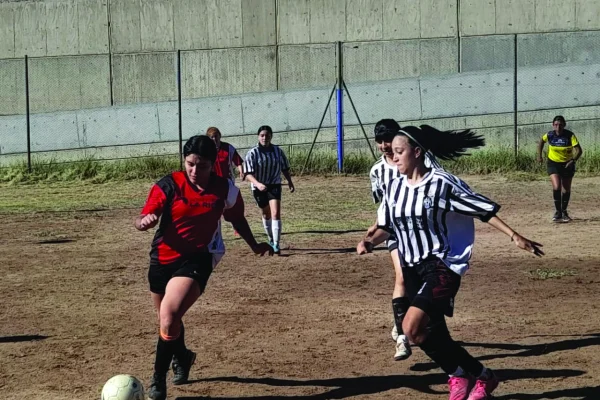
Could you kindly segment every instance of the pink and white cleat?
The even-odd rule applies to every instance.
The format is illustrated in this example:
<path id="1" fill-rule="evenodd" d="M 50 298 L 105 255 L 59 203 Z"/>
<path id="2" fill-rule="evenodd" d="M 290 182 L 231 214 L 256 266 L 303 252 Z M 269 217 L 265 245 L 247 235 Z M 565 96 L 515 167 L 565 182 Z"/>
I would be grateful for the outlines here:
<path id="1" fill-rule="evenodd" d="M 449 400 L 467 400 L 467 396 L 469 395 L 469 392 L 473 386 L 473 380 L 466 377 L 457 377 L 455 376 L 450 378 L 448 382 L 449 388 Z"/>
<path id="2" fill-rule="evenodd" d="M 491 394 L 498 386 L 499 382 L 496 376 L 492 374 L 490 378 L 486 380 L 476 380 L 475 385 L 469 396 L 467 400 L 479 400 L 492 399 Z"/>

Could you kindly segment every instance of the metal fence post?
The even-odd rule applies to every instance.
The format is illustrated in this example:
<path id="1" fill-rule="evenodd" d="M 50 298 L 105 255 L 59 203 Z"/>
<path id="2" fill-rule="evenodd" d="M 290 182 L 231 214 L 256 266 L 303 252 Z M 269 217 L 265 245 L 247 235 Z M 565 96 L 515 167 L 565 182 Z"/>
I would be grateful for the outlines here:
<path id="1" fill-rule="evenodd" d="M 514 36 L 514 65 L 513 88 L 513 101 L 514 135 L 514 155 L 516 160 L 518 156 L 518 64 L 517 66 L 518 60 L 517 37 L 517 33 Z"/>
<path id="2" fill-rule="evenodd" d="M 28 57 L 29 56 L 25 55 L 25 92 L 26 114 L 26 123 L 27 145 L 27 162 L 28 172 L 30 173 L 32 172 L 31 153 L 31 139 L 30 106 L 29 82 Z"/>
<path id="3" fill-rule="evenodd" d="M 177 74 L 178 96 L 178 121 L 179 143 L 179 151 L 180 165 L 180 169 L 183 170 L 183 163 L 182 148 L 183 144 L 182 127 L 182 99 L 181 76 L 181 50 L 177 50 Z"/>

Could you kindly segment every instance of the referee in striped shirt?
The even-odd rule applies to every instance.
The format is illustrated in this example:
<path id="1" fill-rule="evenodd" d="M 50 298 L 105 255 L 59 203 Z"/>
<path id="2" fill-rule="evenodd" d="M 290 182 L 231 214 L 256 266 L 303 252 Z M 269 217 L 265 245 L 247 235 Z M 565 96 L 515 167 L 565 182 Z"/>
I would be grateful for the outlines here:
<path id="1" fill-rule="evenodd" d="M 258 145 L 251 149 L 246 155 L 243 170 L 245 179 L 251 182 L 252 192 L 258 206 L 262 211 L 262 219 L 264 228 L 269 238 L 275 254 L 280 254 L 280 238 L 282 229 L 281 212 L 281 173 L 287 180 L 289 189 L 292 194 L 295 190 L 290 173 L 290 165 L 284 152 L 277 146 L 271 143 L 273 132 L 270 126 L 265 125 L 258 128 Z"/>
<path id="2" fill-rule="evenodd" d="M 484 145 L 484 139 L 470 131 L 440 131 L 426 125 L 419 127 L 405 127 L 395 137 L 392 142 L 395 164 L 402 175 L 389 183 L 385 188 L 383 200 L 378 212 L 378 228 L 373 234 L 366 246 L 367 250 L 386 239 L 390 230 L 398 239 L 399 250 L 402 260 L 404 281 L 410 305 L 403 322 L 403 332 L 449 375 L 450 399 L 487 400 L 498 384 L 497 377 L 451 338 L 444 318 L 453 316 L 454 300 L 459 288 L 461 279 L 468 269 L 474 241 L 474 217 L 488 223 L 508 236 L 520 248 L 539 256 L 544 255 L 540 244 L 524 238 L 495 215 L 501 207 L 489 199 L 472 191 L 467 184 L 455 176 L 442 170 L 427 167 L 424 160 L 426 151 L 443 160 L 456 159 L 469 149 Z"/>
<path id="3" fill-rule="evenodd" d="M 374 203 L 380 203 L 384 194 L 384 187 L 394 179 L 400 177 L 400 173 L 393 160 L 392 141 L 401 129 L 400 125 L 393 119 L 382 119 L 375 124 L 374 131 L 375 141 L 382 156 L 373 166 L 370 171 L 372 195 Z M 393 263 L 395 274 L 395 281 L 392 299 L 392 307 L 394 319 L 394 324 L 391 335 L 395 343 L 395 349 L 394 360 L 399 361 L 409 358 L 412 353 L 409 342 L 402 330 L 402 321 L 410 305 L 405 293 L 404 282 L 402 272 L 402 266 L 398 251 L 398 243 L 394 235 L 390 234 L 386 242 Z M 357 251 L 361 254 L 366 252 L 365 242 L 377 228 L 377 220 L 374 225 L 370 227 L 364 240 L 357 245 Z M 432 154 L 428 152 L 425 157 L 425 163 L 427 167 L 432 167 L 443 169 Z"/>

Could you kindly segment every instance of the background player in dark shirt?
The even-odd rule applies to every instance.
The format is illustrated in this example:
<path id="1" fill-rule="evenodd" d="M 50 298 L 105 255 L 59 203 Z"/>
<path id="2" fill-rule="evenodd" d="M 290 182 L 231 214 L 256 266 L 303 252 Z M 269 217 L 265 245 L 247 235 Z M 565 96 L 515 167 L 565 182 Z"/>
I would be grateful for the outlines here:
<path id="1" fill-rule="evenodd" d="M 160 333 L 157 345 L 153 376 L 148 393 L 149 398 L 155 400 L 166 400 L 166 376 L 173 358 L 174 384 L 187 383 L 190 369 L 195 360 L 196 354 L 185 347 L 182 317 L 201 295 L 214 268 L 224 253 L 220 222 L 222 216 L 231 223 L 257 255 L 272 252 L 270 245 L 256 242 L 244 214 L 244 203 L 238 188 L 228 179 L 220 177 L 212 172 L 217 155 L 217 150 L 212 140 L 206 136 L 193 136 L 184 145 L 185 171 L 178 171 L 164 177 L 153 186 L 141 214 L 135 221 L 135 227 L 142 232 L 160 224 L 151 246 L 151 257 L 148 275 L 152 299 L 158 314 Z"/>

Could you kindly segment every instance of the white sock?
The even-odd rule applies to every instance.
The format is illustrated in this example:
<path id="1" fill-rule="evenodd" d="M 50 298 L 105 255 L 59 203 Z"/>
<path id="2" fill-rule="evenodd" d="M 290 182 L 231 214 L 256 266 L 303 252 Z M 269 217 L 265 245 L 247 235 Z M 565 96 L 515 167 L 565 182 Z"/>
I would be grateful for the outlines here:
<path id="1" fill-rule="evenodd" d="M 458 367 L 456 371 L 454 373 L 450 374 L 450 377 L 463 377 L 465 374 L 464 370 L 460 367 Z"/>
<path id="2" fill-rule="evenodd" d="M 270 241 L 273 241 L 272 224 L 272 220 L 263 218 L 262 220 L 263 222 L 263 226 L 267 235 L 268 235 Z"/>
<path id="3" fill-rule="evenodd" d="M 280 220 L 273 220 L 272 226 L 273 236 L 273 241 L 274 245 L 279 245 L 281 232 L 282 226 L 282 221 Z"/>

